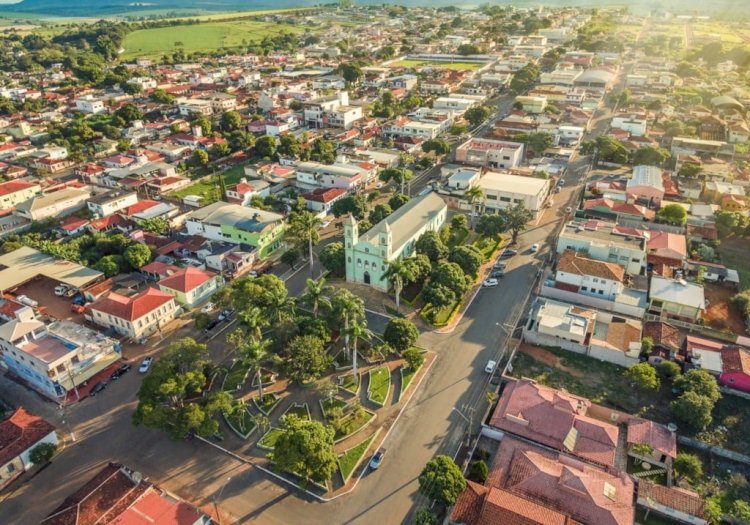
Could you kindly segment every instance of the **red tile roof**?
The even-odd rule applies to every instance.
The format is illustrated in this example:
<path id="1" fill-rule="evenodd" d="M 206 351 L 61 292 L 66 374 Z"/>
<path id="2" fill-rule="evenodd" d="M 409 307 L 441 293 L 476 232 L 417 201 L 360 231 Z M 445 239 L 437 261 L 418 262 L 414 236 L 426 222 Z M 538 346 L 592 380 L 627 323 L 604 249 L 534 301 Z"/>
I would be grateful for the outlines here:
<path id="1" fill-rule="evenodd" d="M 650 321 L 643 324 L 643 337 L 649 337 L 654 341 L 655 345 L 659 345 L 674 351 L 680 349 L 682 336 L 678 329 L 670 324 L 659 321 Z"/>
<path id="2" fill-rule="evenodd" d="M 697 494 L 678 487 L 668 487 L 655 484 L 645 479 L 640 479 L 638 486 L 638 501 L 646 505 L 652 502 L 657 503 L 671 509 L 693 516 L 704 519 L 704 503 L 702 498 Z"/>
<path id="3" fill-rule="evenodd" d="M 655 451 L 673 458 L 677 455 L 676 436 L 664 426 L 655 422 L 638 418 L 632 418 L 628 420 L 627 439 L 627 444 L 646 444 L 651 446 Z"/>
<path id="4" fill-rule="evenodd" d="M 14 180 L 16 181 L 11 181 L 0 183 L 0 196 L 7 195 L 40 186 L 36 183 L 19 180 Z"/>
<path id="5" fill-rule="evenodd" d="M 173 299 L 171 295 L 154 288 L 149 287 L 144 291 L 131 297 L 127 297 L 113 292 L 106 297 L 98 300 L 88 307 L 92 310 L 99 311 L 131 322 L 144 316 L 152 312 Z"/>
<path id="6" fill-rule="evenodd" d="M 560 257 L 556 270 L 579 275 L 589 275 L 619 282 L 623 282 L 625 274 L 625 268 L 615 263 L 599 261 L 591 259 L 580 253 L 570 250 L 566 250 Z"/>
<path id="7" fill-rule="evenodd" d="M 654 254 L 663 257 L 667 257 L 675 259 L 685 259 L 687 256 L 687 245 L 686 236 L 667 232 L 657 231 L 652 231 L 647 241 L 647 249 L 649 254 Z"/>
<path id="8" fill-rule="evenodd" d="M 181 292 L 186 293 L 191 291 L 213 278 L 215 274 L 201 270 L 192 267 L 188 267 L 173 275 L 160 280 L 158 286 Z"/>
<path id="9" fill-rule="evenodd" d="M 729 347 L 722 350 L 721 354 L 723 373 L 743 373 L 750 376 L 750 351 L 739 347 Z"/>
<path id="10" fill-rule="evenodd" d="M 345 188 L 318 188 L 301 196 L 306 200 L 318 202 L 327 203 L 346 193 Z"/>
<path id="11" fill-rule="evenodd" d="M 133 215 L 142 212 L 159 204 L 159 202 L 152 200 L 142 200 L 127 208 L 126 215 Z"/>
<path id="12" fill-rule="evenodd" d="M 119 214 L 115 214 L 102 218 L 91 221 L 89 226 L 96 231 L 100 231 L 108 229 L 112 227 L 119 226 L 125 226 L 130 222 Z"/>
<path id="13" fill-rule="evenodd" d="M 54 426 L 42 418 L 28 412 L 23 408 L 18 408 L 9 418 L 0 423 L 0 465 L 5 465 L 33 446 L 56 429 Z"/>
<path id="14" fill-rule="evenodd" d="M 75 216 L 71 216 L 63 220 L 59 227 L 66 231 L 73 231 L 78 229 L 84 226 L 90 222 L 86 219 L 83 219 Z"/>

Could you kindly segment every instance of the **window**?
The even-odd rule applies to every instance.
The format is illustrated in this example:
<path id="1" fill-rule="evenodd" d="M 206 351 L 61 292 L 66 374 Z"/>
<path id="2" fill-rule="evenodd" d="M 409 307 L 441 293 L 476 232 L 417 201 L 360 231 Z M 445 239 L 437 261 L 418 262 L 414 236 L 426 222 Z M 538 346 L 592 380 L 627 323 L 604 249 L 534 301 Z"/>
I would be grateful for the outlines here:
<path id="1" fill-rule="evenodd" d="M 581 289 L 583 291 L 588 291 L 588 287 L 586 286 L 582 286 Z"/>
<path id="2" fill-rule="evenodd" d="M 348 257 L 347 258 L 347 262 L 351 263 L 352 260 L 350 256 Z"/>
<path id="3" fill-rule="evenodd" d="M 598 294 L 601 295 L 605 294 L 604 293 L 604 290 L 598 290 Z"/>
<path id="4" fill-rule="evenodd" d="M 486 197 L 487 200 L 496 200 L 499 198 L 495 195 L 487 194 Z M 502 196 L 500 199 L 501 200 L 503 200 Z"/>
<path id="5" fill-rule="evenodd" d="M 600 282 L 599 281 L 598 278 L 593 278 L 593 282 L 596 283 Z"/>

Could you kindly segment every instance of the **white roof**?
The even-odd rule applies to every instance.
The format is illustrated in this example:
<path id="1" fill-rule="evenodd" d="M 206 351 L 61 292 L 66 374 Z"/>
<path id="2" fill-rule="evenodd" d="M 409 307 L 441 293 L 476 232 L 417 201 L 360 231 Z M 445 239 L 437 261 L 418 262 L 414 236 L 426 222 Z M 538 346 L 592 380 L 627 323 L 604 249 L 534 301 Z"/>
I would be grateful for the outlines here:
<path id="1" fill-rule="evenodd" d="M 53 257 L 29 247 L 22 247 L 9 253 L 0 255 L 0 289 L 4 291 L 15 287 L 39 275 L 79 288 L 84 286 L 98 279 L 103 276 L 102 272 L 91 269 L 78 264 Z"/>
<path id="2" fill-rule="evenodd" d="M 656 188 L 663 191 L 664 188 L 661 169 L 657 167 L 644 165 L 639 165 L 634 168 L 632 177 L 627 182 L 627 188 L 642 186 Z"/>
<path id="3" fill-rule="evenodd" d="M 549 180 L 538 178 L 520 176 L 495 172 L 489 172 L 480 178 L 478 185 L 484 189 L 498 192 L 536 196 L 545 190 L 549 184 Z"/>
<path id="4" fill-rule="evenodd" d="M 650 295 L 651 299 L 660 300 L 701 309 L 705 309 L 705 298 L 703 286 L 685 281 L 681 281 L 655 276 L 651 277 Z"/>

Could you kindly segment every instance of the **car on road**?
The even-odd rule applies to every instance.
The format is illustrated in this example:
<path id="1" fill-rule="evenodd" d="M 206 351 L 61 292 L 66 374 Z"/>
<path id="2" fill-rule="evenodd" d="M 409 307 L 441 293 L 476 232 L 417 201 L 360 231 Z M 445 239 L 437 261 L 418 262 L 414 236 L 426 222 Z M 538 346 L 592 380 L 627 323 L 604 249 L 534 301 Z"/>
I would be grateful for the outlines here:
<path id="1" fill-rule="evenodd" d="M 496 279 L 503 278 L 504 276 L 504 271 L 502 270 L 493 270 L 490 275 L 490 277 Z"/>
<path id="2" fill-rule="evenodd" d="M 212 311 L 215 307 L 215 304 L 212 302 L 208 302 L 201 310 L 202 313 L 207 314 Z"/>
<path id="3" fill-rule="evenodd" d="M 484 370 L 487 373 L 493 373 L 497 365 L 496 361 L 492 360 L 489 360 Z"/>
<path id="4" fill-rule="evenodd" d="M 565 211 L 566 214 L 568 214 L 572 213 L 573 210 L 572 207 L 566 207 L 564 211 Z"/>
<path id="5" fill-rule="evenodd" d="M 494 287 L 498 286 L 499 282 L 497 278 L 489 278 L 485 279 L 482 285 L 484 287 Z"/>
<path id="6" fill-rule="evenodd" d="M 564 186 L 566 181 L 564 180 L 566 179 L 560 179 L 558 182 L 558 186 Z"/>
<path id="7" fill-rule="evenodd" d="M 230 320 L 233 316 L 235 312 L 236 311 L 232 308 L 227 308 L 223 310 L 222 311 L 217 318 L 220 321 Z"/>
<path id="8" fill-rule="evenodd" d="M 535 253 L 539 251 L 540 245 L 536 243 L 534 245 L 533 243 L 530 249 L 531 253 Z"/>
<path id="9" fill-rule="evenodd" d="M 507 249 L 500 254 L 499 258 L 502 259 L 511 258 L 518 254 L 517 250 Z"/>
<path id="10" fill-rule="evenodd" d="M 252 270 L 248 272 L 248 276 L 252 278 L 256 278 L 258 276 L 258 272 L 256 270 Z"/>
<path id="11" fill-rule="evenodd" d="M 139 373 L 144 374 L 148 372 L 153 361 L 153 357 L 146 357 L 142 362 L 140 366 L 139 367 Z"/>
<path id="12" fill-rule="evenodd" d="M 319 229 L 324 229 L 327 227 L 331 224 L 331 221 L 324 221 L 320 224 Z"/>
<path id="13" fill-rule="evenodd" d="M 505 261 L 501 261 L 497 260 L 493 265 L 493 270 L 505 270 L 507 264 Z"/>
<path id="14" fill-rule="evenodd" d="M 221 321 L 217 318 L 210 321 L 207 325 L 204 331 L 206 333 L 207 333 L 214 329 Z"/>
<path id="15" fill-rule="evenodd" d="M 95 396 L 106 388 L 107 384 L 107 381 L 100 381 L 93 386 L 89 393 L 89 396 Z"/>
<path id="16" fill-rule="evenodd" d="M 371 459 L 369 463 L 369 467 L 373 470 L 377 470 L 381 464 L 386 451 L 386 450 L 382 448 L 376 452 Z"/>

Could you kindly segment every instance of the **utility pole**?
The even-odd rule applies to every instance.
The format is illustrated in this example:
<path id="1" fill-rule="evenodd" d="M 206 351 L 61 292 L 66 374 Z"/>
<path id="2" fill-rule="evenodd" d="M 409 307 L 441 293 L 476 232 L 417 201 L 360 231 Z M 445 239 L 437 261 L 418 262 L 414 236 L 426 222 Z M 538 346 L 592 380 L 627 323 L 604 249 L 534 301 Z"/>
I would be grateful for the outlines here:
<path id="1" fill-rule="evenodd" d="M 213 504 L 216 517 L 218 525 L 221 525 L 221 518 L 218 506 L 218 502 L 226 486 L 232 478 L 228 477 L 222 486 L 218 493 L 213 499 Z"/>
<path id="2" fill-rule="evenodd" d="M 73 386 L 73 388 L 77 398 L 77 401 L 80 400 L 80 396 L 79 392 L 75 383 L 74 375 L 71 373 L 70 369 L 69 362 L 66 362 L 65 365 L 66 370 Z"/>

